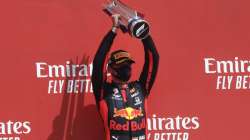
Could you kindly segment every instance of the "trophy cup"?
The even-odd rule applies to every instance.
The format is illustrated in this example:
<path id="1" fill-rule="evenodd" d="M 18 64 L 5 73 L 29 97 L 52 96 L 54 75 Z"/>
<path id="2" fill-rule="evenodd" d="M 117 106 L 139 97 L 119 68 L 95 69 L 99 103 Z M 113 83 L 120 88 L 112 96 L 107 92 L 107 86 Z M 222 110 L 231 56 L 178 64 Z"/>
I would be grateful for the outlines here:
<path id="1" fill-rule="evenodd" d="M 120 16 L 119 23 L 120 27 L 123 32 L 128 32 L 130 35 L 139 39 L 143 39 L 147 37 L 149 34 L 149 24 L 143 19 L 144 15 L 134 10 L 118 0 L 112 0 L 106 5 L 105 6 L 103 10 L 110 16 L 114 14 L 119 14 Z"/>

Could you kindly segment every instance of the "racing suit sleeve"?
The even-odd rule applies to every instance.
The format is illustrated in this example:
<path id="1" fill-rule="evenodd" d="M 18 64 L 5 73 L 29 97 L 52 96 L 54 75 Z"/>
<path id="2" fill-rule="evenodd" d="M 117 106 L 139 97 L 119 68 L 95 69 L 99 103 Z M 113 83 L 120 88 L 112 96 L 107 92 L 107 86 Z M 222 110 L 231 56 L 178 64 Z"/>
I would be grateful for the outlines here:
<path id="1" fill-rule="evenodd" d="M 115 34 L 112 30 L 108 32 L 103 39 L 95 55 L 93 62 L 93 67 L 91 79 L 93 88 L 93 90 L 97 106 L 98 108 L 99 106 L 99 102 L 102 98 L 103 91 L 103 85 L 106 80 L 106 75 L 107 77 L 106 71 L 106 67 L 107 55 L 112 45 L 114 39 L 116 35 L 116 32 Z"/>
<path id="2" fill-rule="evenodd" d="M 159 55 L 154 43 L 151 36 L 150 35 L 143 39 L 142 38 L 142 42 L 144 47 L 144 53 L 145 61 L 143 67 L 143 69 L 140 75 L 139 80 L 139 81 L 142 85 L 146 91 L 145 96 L 148 96 L 155 80 L 157 74 L 159 62 Z"/>

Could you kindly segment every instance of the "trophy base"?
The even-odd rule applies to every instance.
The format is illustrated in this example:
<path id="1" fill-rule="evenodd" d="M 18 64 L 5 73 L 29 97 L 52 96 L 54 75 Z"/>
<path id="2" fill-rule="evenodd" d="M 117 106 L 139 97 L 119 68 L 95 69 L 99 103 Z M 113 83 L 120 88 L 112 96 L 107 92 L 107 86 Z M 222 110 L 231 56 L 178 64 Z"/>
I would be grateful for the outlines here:
<path id="1" fill-rule="evenodd" d="M 131 35 L 131 36 L 135 37 L 139 39 L 143 39 L 147 37 L 149 34 L 149 25 L 145 20 L 141 19 L 134 19 L 130 21 L 128 26 L 129 32 Z"/>

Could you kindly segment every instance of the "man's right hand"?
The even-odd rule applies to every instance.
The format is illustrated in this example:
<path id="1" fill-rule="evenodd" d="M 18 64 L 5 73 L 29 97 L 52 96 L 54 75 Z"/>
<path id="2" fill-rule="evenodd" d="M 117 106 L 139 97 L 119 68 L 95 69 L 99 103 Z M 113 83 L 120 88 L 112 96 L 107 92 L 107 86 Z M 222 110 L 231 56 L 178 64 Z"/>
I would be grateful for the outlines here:
<path id="1" fill-rule="evenodd" d="M 119 28 L 120 25 L 119 24 L 120 15 L 118 14 L 114 14 L 113 16 L 112 14 L 113 27 Z"/>

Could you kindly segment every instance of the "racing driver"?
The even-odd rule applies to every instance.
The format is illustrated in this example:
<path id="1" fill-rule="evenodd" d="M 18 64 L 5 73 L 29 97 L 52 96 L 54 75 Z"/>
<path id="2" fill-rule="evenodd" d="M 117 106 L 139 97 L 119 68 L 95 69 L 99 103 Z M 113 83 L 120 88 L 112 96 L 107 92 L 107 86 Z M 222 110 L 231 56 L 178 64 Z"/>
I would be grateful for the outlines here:
<path id="1" fill-rule="evenodd" d="M 109 52 L 116 34 L 117 30 L 119 27 L 119 15 L 112 15 L 113 23 L 112 28 L 106 35 L 103 39 L 97 51 L 93 61 L 92 81 L 95 98 L 98 109 L 103 120 L 106 136 L 106 140 L 147 140 L 147 127 L 146 120 L 147 106 L 146 106 L 148 97 L 151 89 L 155 80 L 158 68 L 159 56 L 152 39 L 150 35 L 143 39 L 142 38 L 142 42 L 144 47 L 144 54 L 145 60 L 142 71 L 140 74 L 139 79 L 135 81 L 130 81 L 132 64 L 135 63 L 128 52 L 123 50 L 119 50 L 112 52 L 110 56 L 108 57 Z M 107 77 L 107 72 L 111 73 L 112 80 L 108 82 Z"/>

